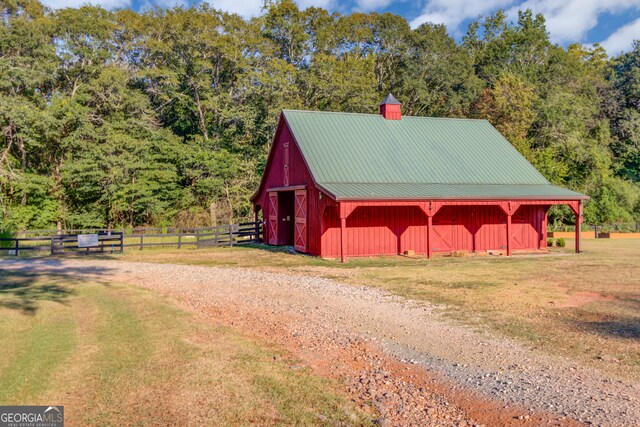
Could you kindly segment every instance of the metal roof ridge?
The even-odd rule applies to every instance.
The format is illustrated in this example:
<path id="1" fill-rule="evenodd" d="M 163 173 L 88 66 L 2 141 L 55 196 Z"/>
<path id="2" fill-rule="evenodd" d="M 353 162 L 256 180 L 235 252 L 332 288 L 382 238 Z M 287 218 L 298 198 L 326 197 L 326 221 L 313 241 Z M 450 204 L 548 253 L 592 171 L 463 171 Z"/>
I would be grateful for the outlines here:
<path id="1" fill-rule="evenodd" d="M 378 113 L 367 113 L 351 112 L 329 111 L 310 110 L 290 109 L 282 109 L 283 112 L 315 113 L 318 114 L 331 114 L 354 115 L 368 116 L 379 117 L 384 117 Z M 417 116 L 403 115 L 401 119 L 426 119 L 449 120 L 471 121 L 484 122 L 489 123 L 487 119 L 478 118 L 456 117 L 423 116 Z M 397 121 L 392 121 L 400 124 L 401 120 Z"/>
<path id="2" fill-rule="evenodd" d="M 380 185 L 396 185 L 400 184 L 425 185 L 453 185 L 476 186 L 481 185 L 486 186 L 490 185 L 501 186 L 509 185 L 508 186 L 518 185 L 523 186 L 544 186 L 549 185 L 564 189 L 566 189 L 555 184 L 547 183 L 462 183 L 464 182 L 456 183 L 434 182 L 362 182 L 331 181 L 318 181 L 318 183 L 329 184 L 356 184 L 369 185 L 373 184 Z"/>
<path id="3" fill-rule="evenodd" d="M 378 116 L 383 117 L 379 114 L 367 113 L 350 112 L 328 111 L 310 110 L 288 109 L 282 109 L 283 112 L 292 112 L 305 113 L 328 114 L 336 114 L 353 115 L 374 116 Z"/>

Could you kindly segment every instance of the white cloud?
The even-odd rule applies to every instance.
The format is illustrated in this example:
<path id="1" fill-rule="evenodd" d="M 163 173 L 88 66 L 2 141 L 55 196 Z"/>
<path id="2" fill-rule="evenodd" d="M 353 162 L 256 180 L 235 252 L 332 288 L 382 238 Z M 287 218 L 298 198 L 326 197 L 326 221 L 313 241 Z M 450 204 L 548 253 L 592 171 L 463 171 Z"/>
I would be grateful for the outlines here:
<path id="1" fill-rule="evenodd" d="M 130 7 L 131 5 L 131 0 L 42 0 L 43 4 L 50 7 L 54 9 L 71 8 L 76 8 L 85 5 L 89 4 L 99 6 L 101 6 L 106 9 L 114 9 Z"/>
<path id="2" fill-rule="evenodd" d="M 264 0 L 208 0 L 208 2 L 213 8 L 225 11 L 231 13 L 235 13 L 245 18 L 249 18 L 257 16 L 261 14 L 264 3 Z M 296 2 L 301 10 L 312 6 L 321 7 L 327 9 L 331 9 L 334 5 L 334 0 L 298 0 Z"/>
<path id="3" fill-rule="evenodd" d="M 623 52 L 631 50 L 633 39 L 640 39 L 640 17 L 630 23 L 618 29 L 605 40 L 599 43 L 606 49 L 608 55 L 615 56 Z"/>
<path id="4" fill-rule="evenodd" d="M 327 9 L 333 9 L 335 2 L 334 0 L 297 0 L 296 2 L 300 9 L 305 9 L 309 7 L 317 7 Z"/>
<path id="5" fill-rule="evenodd" d="M 160 8 L 167 9 L 181 6 L 182 7 L 187 7 L 188 5 L 187 0 L 145 0 L 138 9 L 142 12 L 146 12 L 155 8 Z"/>
<path id="6" fill-rule="evenodd" d="M 546 19 L 547 28 L 553 41 L 561 43 L 568 43 L 584 41 L 588 31 L 597 26 L 600 15 L 607 13 L 615 14 L 630 10 L 636 10 L 640 8 L 640 0 L 566 0 L 562 1 L 552 0 L 528 0 L 513 7 L 507 11 L 508 17 L 513 20 L 517 19 L 517 10 L 531 9 L 535 14 L 542 13 Z"/>
<path id="7" fill-rule="evenodd" d="M 357 10 L 370 11 L 382 9 L 386 7 L 392 3 L 392 0 L 356 0 Z"/>
<path id="8" fill-rule="evenodd" d="M 410 22 L 411 27 L 414 28 L 426 22 L 430 22 L 436 24 L 445 24 L 451 33 L 459 33 L 459 26 L 465 19 L 476 18 L 481 15 L 485 15 L 498 9 L 506 7 L 513 3 L 513 0 L 486 0 L 482 1 L 476 0 L 430 0 L 426 5 L 422 14 Z"/>
<path id="9" fill-rule="evenodd" d="M 250 18 L 260 14 L 262 10 L 263 4 L 263 0 L 209 0 L 208 2 L 213 8 L 225 11 L 231 13 L 235 13 L 245 18 Z"/>
<path id="10" fill-rule="evenodd" d="M 546 24 L 552 41 L 563 44 L 585 41 L 588 32 L 597 26 L 602 14 L 616 14 L 640 11 L 640 0 L 487 0 L 483 1 L 475 0 L 428 0 L 421 15 L 410 22 L 413 29 L 426 21 L 438 24 L 445 24 L 450 32 L 455 35 L 461 34 L 460 24 L 466 20 L 474 19 L 481 15 L 485 16 L 505 7 L 508 20 L 517 21 L 517 11 L 531 9 L 534 14 L 542 13 L 546 19 Z M 631 46 L 631 40 L 635 37 L 640 37 L 640 30 L 638 20 L 633 23 L 621 28 L 610 37 L 608 50 L 620 48 L 626 49 Z M 374 2 L 387 0 L 359 0 Z"/>
<path id="11" fill-rule="evenodd" d="M 156 6 L 162 8 L 169 8 L 181 6 L 185 7 L 189 5 L 188 4 L 187 0 L 148 0 L 148 4 L 152 6 Z"/>

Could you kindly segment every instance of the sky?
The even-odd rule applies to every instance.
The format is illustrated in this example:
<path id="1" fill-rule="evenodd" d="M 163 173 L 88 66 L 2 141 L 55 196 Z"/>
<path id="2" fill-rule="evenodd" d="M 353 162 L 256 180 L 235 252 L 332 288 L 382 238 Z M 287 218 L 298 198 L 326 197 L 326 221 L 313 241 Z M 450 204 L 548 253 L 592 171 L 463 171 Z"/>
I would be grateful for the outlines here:
<path id="1" fill-rule="evenodd" d="M 640 38 L 640 0 L 413 0 L 294 0 L 302 8 L 316 6 L 346 14 L 357 11 L 368 12 L 390 12 L 398 14 L 406 18 L 414 28 L 423 23 L 428 22 L 446 25 L 450 34 L 458 40 L 463 36 L 469 23 L 481 16 L 486 16 L 500 9 L 504 10 L 510 20 L 517 20 L 517 10 L 532 9 L 534 13 L 541 13 L 545 16 L 552 41 L 564 46 L 574 43 L 589 45 L 600 43 L 611 57 L 632 49 L 632 41 Z M 102 6 L 108 9 L 130 8 L 138 11 L 153 6 L 165 7 L 194 5 L 203 0 L 41 0 L 52 8 L 75 7 L 88 3 Z M 238 14 L 248 18 L 259 15 L 265 0 L 208 0 L 209 4 L 215 8 Z"/>

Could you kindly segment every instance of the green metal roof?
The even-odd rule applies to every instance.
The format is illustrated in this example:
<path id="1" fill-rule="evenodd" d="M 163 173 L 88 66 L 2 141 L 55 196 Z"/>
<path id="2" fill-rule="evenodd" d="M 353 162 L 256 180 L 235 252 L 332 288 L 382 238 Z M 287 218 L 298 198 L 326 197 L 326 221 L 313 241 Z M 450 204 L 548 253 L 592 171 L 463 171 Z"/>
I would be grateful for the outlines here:
<path id="1" fill-rule="evenodd" d="M 494 128 L 485 120 L 445 118 L 412 117 L 403 116 L 401 120 L 387 120 L 379 114 L 364 114 L 283 110 L 284 117 L 296 140 L 316 183 L 331 193 L 338 199 L 417 198 L 555 198 L 587 198 L 583 195 L 551 184 Z"/>
<path id="2" fill-rule="evenodd" d="M 460 199 L 495 199 L 512 198 L 535 199 L 549 199 L 580 198 L 582 194 L 549 184 L 417 184 L 413 183 L 409 184 L 399 183 L 388 184 L 374 183 L 326 183 L 322 185 L 326 190 L 342 199 L 361 199 L 365 198 L 386 199 L 447 199 L 451 198 Z"/>

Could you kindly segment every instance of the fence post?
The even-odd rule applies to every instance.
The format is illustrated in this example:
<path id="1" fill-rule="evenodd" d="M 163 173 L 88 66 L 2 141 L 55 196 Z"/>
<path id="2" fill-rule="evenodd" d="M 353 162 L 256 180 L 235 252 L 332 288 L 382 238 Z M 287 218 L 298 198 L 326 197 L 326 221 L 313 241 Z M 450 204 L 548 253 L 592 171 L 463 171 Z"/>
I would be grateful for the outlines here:
<path id="1" fill-rule="evenodd" d="M 51 255 L 52 257 L 55 253 L 55 246 L 54 237 L 52 234 L 50 242 L 51 250 Z"/>
<path id="2" fill-rule="evenodd" d="M 233 233 L 234 229 L 234 225 L 233 224 L 229 224 L 229 246 L 232 247 L 233 245 L 234 234 Z"/>
<path id="3" fill-rule="evenodd" d="M 121 232 L 120 235 L 120 253 L 122 254 L 124 251 L 124 232 Z"/>
<path id="4" fill-rule="evenodd" d="M 141 234 L 140 237 L 140 243 L 139 250 L 143 251 L 143 240 L 144 234 Z"/>
<path id="5" fill-rule="evenodd" d="M 15 256 L 18 256 L 19 254 L 19 240 L 17 237 L 15 240 Z"/>
<path id="6" fill-rule="evenodd" d="M 182 233 L 178 234 L 178 249 L 182 248 L 181 247 L 181 240 L 182 234 L 180 234 Z"/>
<path id="7" fill-rule="evenodd" d="M 260 223 L 261 222 L 257 221 L 255 223 L 255 237 L 254 242 L 256 243 L 260 243 Z"/>

